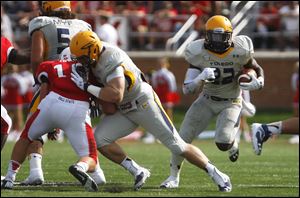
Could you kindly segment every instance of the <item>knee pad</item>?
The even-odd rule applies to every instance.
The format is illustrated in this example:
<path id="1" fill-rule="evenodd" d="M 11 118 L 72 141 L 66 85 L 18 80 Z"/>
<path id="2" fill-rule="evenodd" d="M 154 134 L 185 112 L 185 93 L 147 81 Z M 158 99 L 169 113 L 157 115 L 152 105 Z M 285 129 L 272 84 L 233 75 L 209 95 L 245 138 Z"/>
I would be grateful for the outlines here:
<path id="1" fill-rule="evenodd" d="M 214 143 L 217 145 L 218 149 L 222 151 L 226 151 L 230 149 L 233 145 L 234 142 L 230 143 L 216 143 L 218 142 Z"/>

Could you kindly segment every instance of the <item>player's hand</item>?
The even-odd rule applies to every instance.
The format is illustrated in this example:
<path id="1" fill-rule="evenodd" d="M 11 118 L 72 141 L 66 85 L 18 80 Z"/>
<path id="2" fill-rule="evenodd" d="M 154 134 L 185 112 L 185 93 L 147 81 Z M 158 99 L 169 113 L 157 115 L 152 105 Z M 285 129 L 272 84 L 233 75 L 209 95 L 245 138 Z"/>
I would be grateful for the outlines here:
<path id="1" fill-rule="evenodd" d="M 253 75 L 251 75 L 252 79 L 251 81 L 247 83 L 245 82 L 241 82 L 240 85 L 241 89 L 247 90 L 252 91 L 250 90 L 255 90 L 262 89 L 264 85 L 264 78 L 261 76 L 257 78 Z"/>
<path id="2" fill-rule="evenodd" d="M 215 72 L 216 68 L 205 68 L 199 75 L 198 77 L 202 80 L 207 81 L 213 81 L 215 79 L 215 75 L 214 70 Z"/>
<path id="3" fill-rule="evenodd" d="M 72 67 L 71 79 L 76 85 L 78 87 L 82 90 L 85 91 L 87 91 L 87 86 L 88 88 L 89 84 L 86 80 L 84 80 L 82 76 L 79 75 L 76 69 L 76 65 L 75 67 Z"/>
<path id="4" fill-rule="evenodd" d="M 94 96 L 93 95 L 90 99 L 89 105 L 90 103 L 90 114 L 91 118 L 100 117 L 102 113 L 102 112 L 99 105 L 95 100 Z"/>
<path id="5" fill-rule="evenodd" d="M 53 141 L 58 139 L 58 134 L 60 133 L 60 129 L 56 128 L 55 130 L 54 128 L 52 132 L 48 132 L 47 136 L 49 140 L 53 140 Z"/>

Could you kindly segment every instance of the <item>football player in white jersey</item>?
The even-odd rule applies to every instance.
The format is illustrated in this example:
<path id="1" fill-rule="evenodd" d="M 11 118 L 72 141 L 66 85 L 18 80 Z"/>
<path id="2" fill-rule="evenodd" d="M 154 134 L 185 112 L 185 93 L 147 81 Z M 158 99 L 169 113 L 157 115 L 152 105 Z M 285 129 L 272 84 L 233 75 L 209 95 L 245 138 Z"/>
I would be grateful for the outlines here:
<path id="1" fill-rule="evenodd" d="M 190 143 L 206 128 L 214 116 L 217 116 L 216 127 L 215 142 L 219 150 L 224 151 L 229 151 L 229 157 L 232 162 L 237 161 L 239 153 L 238 146 L 235 138 L 239 125 L 240 117 L 242 106 L 241 89 L 250 90 L 261 89 L 264 84 L 263 70 L 257 63 L 253 57 L 254 52 L 252 42 L 250 38 L 244 35 L 232 37 L 232 26 L 230 20 L 221 15 L 217 15 L 210 18 L 205 25 L 206 32 L 205 39 L 201 39 L 191 42 L 187 47 L 185 51 L 185 59 L 190 65 L 186 73 L 183 88 L 183 93 L 188 94 L 195 93 L 202 88 L 202 91 L 197 99 L 193 103 L 186 114 L 179 133 L 182 138 L 185 142 Z M 173 155 L 171 159 L 171 169 L 170 176 L 160 186 L 170 188 L 176 188 L 179 186 L 180 174 L 180 168 L 183 162 L 183 158 L 178 155 Z M 251 82 L 238 84 L 237 77 L 243 68 L 253 68 L 257 74 L 257 78 L 253 76 Z"/>
<path id="2" fill-rule="evenodd" d="M 91 30 L 91 26 L 87 23 L 81 20 L 75 19 L 75 15 L 71 12 L 70 1 L 41 1 L 41 16 L 36 17 L 29 22 L 29 28 L 28 32 L 31 39 L 31 66 L 35 74 L 35 72 L 37 67 L 42 61 L 59 59 L 59 55 L 64 48 L 68 47 L 71 37 L 80 31 Z M 33 141 L 28 150 L 30 162 L 30 176 L 22 182 L 27 185 L 38 185 L 44 183 L 44 178 L 41 163 L 43 142 L 41 137 L 39 141 Z M 35 112 L 40 101 L 48 92 L 48 85 L 44 82 L 40 87 L 31 101 L 29 113 L 27 120 Z"/>
<path id="3" fill-rule="evenodd" d="M 129 158 L 116 142 L 120 138 L 126 136 L 134 131 L 139 125 L 152 134 L 175 155 L 180 155 L 196 166 L 206 171 L 219 188 L 220 191 L 229 192 L 232 188 L 230 178 L 225 174 L 219 171 L 198 148 L 190 144 L 185 143 L 179 135 L 173 124 L 163 109 L 159 100 L 152 88 L 145 80 L 141 71 L 124 51 L 119 48 L 100 41 L 96 34 L 90 31 L 84 31 L 77 34 L 71 39 L 70 46 L 71 54 L 82 64 L 88 66 L 98 82 L 103 85 L 101 87 L 86 81 L 74 70 L 71 79 L 75 82 L 78 87 L 90 93 L 96 97 L 116 106 L 115 114 L 109 115 L 105 115 L 97 126 L 95 132 L 95 137 L 98 150 L 107 158 L 123 167 L 133 175 L 135 180 L 134 185 L 134 190 L 139 190 L 143 185 L 150 174 L 149 170 L 138 165 L 133 159 Z"/>

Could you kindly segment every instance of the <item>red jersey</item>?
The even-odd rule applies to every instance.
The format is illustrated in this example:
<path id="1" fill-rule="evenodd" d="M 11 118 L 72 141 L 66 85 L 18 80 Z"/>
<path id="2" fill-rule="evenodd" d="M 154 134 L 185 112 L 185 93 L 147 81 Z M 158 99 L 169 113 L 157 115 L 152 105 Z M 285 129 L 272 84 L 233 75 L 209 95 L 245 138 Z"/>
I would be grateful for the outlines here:
<path id="1" fill-rule="evenodd" d="M 1 71 L 3 67 L 6 63 L 7 63 L 9 55 L 12 49 L 14 48 L 11 43 L 8 39 L 2 36 L 1 37 Z"/>
<path id="2" fill-rule="evenodd" d="M 49 82 L 50 90 L 58 94 L 67 98 L 77 100 L 84 101 L 88 101 L 90 95 L 86 92 L 77 87 L 75 83 L 71 80 L 71 77 L 72 67 L 75 67 L 76 62 L 69 62 L 57 60 L 55 61 L 48 61 L 41 63 L 37 69 L 36 74 L 37 79 L 41 84 L 41 76 L 44 76 L 43 75 L 47 77 Z"/>

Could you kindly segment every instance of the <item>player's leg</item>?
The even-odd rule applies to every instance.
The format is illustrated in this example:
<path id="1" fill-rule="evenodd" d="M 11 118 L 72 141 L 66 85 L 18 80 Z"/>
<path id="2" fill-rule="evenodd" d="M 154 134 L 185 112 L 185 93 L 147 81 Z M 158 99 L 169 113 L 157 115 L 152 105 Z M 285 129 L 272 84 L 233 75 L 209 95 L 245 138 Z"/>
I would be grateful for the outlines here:
<path id="1" fill-rule="evenodd" d="M 26 122 L 25 127 L 19 139 L 16 143 L 13 149 L 10 162 L 9 161 L 8 171 L 4 181 L 2 185 L 3 188 L 6 188 L 11 189 L 16 178 L 16 175 L 25 159 L 26 159 L 27 149 L 29 146 L 32 139 L 35 139 L 44 134 L 39 131 L 46 131 L 50 129 L 51 129 L 51 127 L 47 121 L 47 110 L 43 111 L 37 110 Z M 44 181 L 40 181 L 41 184 Z"/>
<path id="2" fill-rule="evenodd" d="M 206 100 L 203 98 L 198 98 L 191 106 L 185 115 L 183 122 L 181 125 L 179 133 L 180 137 L 187 143 L 192 143 L 192 142 L 195 138 L 197 136 L 206 128 L 210 121 L 213 116 L 213 113 L 210 108 L 206 104 Z M 184 158 L 182 156 L 173 154 L 172 155 L 170 163 L 170 175 L 163 183 L 162 181 L 161 187 L 170 188 L 175 188 L 179 186 L 180 174 L 180 173 L 183 163 Z"/>
<path id="3" fill-rule="evenodd" d="M 293 117 L 288 119 L 271 123 L 266 124 L 254 123 L 252 125 L 252 141 L 254 150 L 257 155 L 261 154 L 263 142 L 267 141 L 272 135 L 287 134 L 299 134 L 299 117 Z"/>
<path id="4" fill-rule="evenodd" d="M 119 145 L 115 141 L 120 138 L 124 137 L 129 134 L 137 128 L 137 125 L 130 120 L 119 112 L 114 113 L 116 114 L 111 115 L 107 115 L 102 119 L 100 124 L 96 127 L 95 134 L 97 145 L 99 152 L 107 158 L 123 167 L 133 175 L 135 179 L 134 188 L 135 190 L 139 190 L 145 182 L 148 177 L 150 176 L 150 172 L 146 169 L 137 164 L 134 160 L 127 156 L 127 155 Z"/>
<path id="5" fill-rule="evenodd" d="M 233 162 L 235 162 L 238 158 L 239 154 L 238 143 L 235 139 L 237 133 L 239 128 L 241 111 L 241 103 L 231 104 L 228 102 L 224 103 L 226 104 L 219 104 L 222 105 L 226 105 L 224 109 L 220 112 L 217 118 L 216 129 L 215 142 L 220 151 L 228 151 L 229 153 L 229 159 Z"/>
<path id="6" fill-rule="evenodd" d="M 220 172 L 215 166 L 210 163 L 208 159 L 201 150 L 194 146 L 190 144 L 185 143 L 179 135 L 176 130 L 173 124 L 169 119 L 160 104 L 159 100 L 156 97 L 156 100 L 150 99 L 143 101 L 139 101 L 140 106 L 138 107 L 138 111 L 128 114 L 129 118 L 139 124 L 144 128 L 150 132 L 155 136 L 175 155 L 180 155 L 191 163 L 200 168 L 206 171 L 213 180 L 219 187 L 219 190 L 228 192 L 231 191 L 231 185 L 229 177 L 223 173 Z"/>
<path id="7" fill-rule="evenodd" d="M 86 191 L 98 191 L 98 187 L 95 181 L 88 175 L 87 171 L 95 171 L 96 166 L 98 157 L 97 152 L 96 144 L 92 127 L 91 126 L 91 120 L 89 114 L 89 104 L 86 102 L 75 101 L 75 103 L 67 103 L 61 101 L 56 104 L 53 108 L 55 112 L 59 109 L 64 109 L 64 115 L 58 115 L 56 121 L 57 125 L 56 126 L 63 130 L 68 138 L 69 142 L 79 158 L 79 160 L 75 163 L 69 167 L 69 171 L 84 187 Z"/>
<path id="8" fill-rule="evenodd" d="M 22 184 L 27 185 L 37 185 L 41 184 L 41 180 L 43 183 L 44 179 L 42 167 L 43 146 L 44 143 L 42 138 L 40 136 L 37 140 L 33 140 L 30 144 L 27 150 L 27 154 L 29 159 L 30 170 L 29 175 L 23 182 L 22 180 Z M 26 120 L 30 119 L 30 118 L 37 109 L 40 102 L 40 91 L 38 90 L 35 94 L 31 102 L 29 109 L 29 113 Z"/>
<path id="9" fill-rule="evenodd" d="M 8 114 L 5 108 L 1 105 L 1 152 L 6 142 L 8 134 L 12 126 L 12 120 Z"/>

